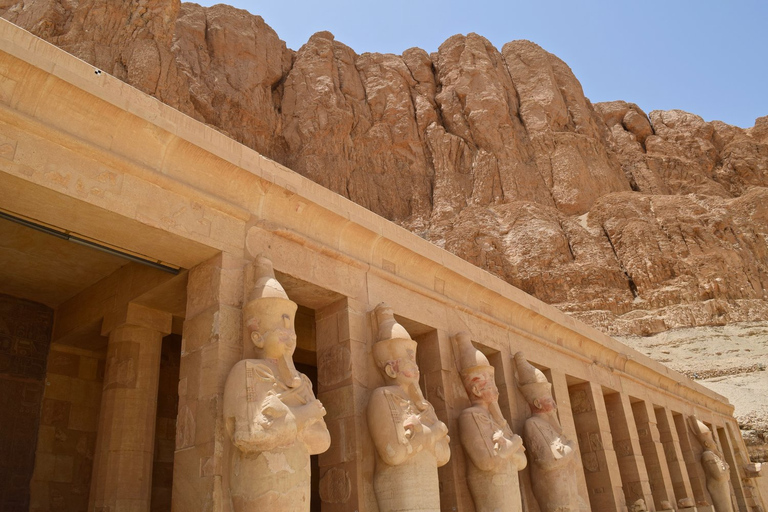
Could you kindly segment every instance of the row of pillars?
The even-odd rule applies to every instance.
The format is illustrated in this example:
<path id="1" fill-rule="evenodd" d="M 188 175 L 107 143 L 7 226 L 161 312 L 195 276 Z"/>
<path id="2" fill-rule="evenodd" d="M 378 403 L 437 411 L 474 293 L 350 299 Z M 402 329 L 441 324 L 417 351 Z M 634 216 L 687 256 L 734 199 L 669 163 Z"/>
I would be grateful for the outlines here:
<path id="1" fill-rule="evenodd" d="M 622 510 L 639 499 L 643 499 L 650 510 L 662 510 L 662 502 L 666 501 L 677 509 L 678 500 L 688 498 L 694 500 L 700 512 L 710 510 L 701 504 L 713 503 L 706 490 L 705 476 L 699 459 L 701 451 L 684 415 L 631 396 L 605 388 L 593 382 L 586 382 L 564 387 L 561 382 L 568 379 L 562 374 L 553 376 L 555 381 L 561 380 L 559 388 L 560 417 L 565 425 L 570 423 L 569 412 L 573 422 L 573 431 L 578 439 L 589 501 L 593 510 Z M 709 425 L 731 470 L 732 496 L 735 510 L 749 510 L 738 462 L 733 450 L 734 442 L 724 427 Z M 566 392 L 570 407 L 563 407 L 560 399 Z"/>
<path id="2" fill-rule="evenodd" d="M 108 343 L 100 414 L 89 500 L 89 511 L 148 511 L 150 507 L 158 389 L 162 343 L 163 337 L 171 333 L 172 314 L 129 303 L 127 306 L 105 318 L 102 325 L 102 335 L 108 336 Z"/>
<path id="3" fill-rule="evenodd" d="M 583 472 L 577 476 L 581 493 L 594 511 L 624 511 L 638 499 L 643 499 L 651 510 L 662 510 L 662 502 L 667 501 L 676 509 L 678 500 L 689 497 L 698 503 L 711 502 L 699 458 L 701 450 L 683 414 L 607 388 L 593 382 L 577 382 L 560 370 L 547 370 L 559 408 L 559 414 L 565 433 L 579 442 Z M 318 312 L 317 335 L 318 366 L 320 375 L 318 397 L 328 408 L 327 422 L 334 442 L 329 452 L 320 456 L 323 512 L 372 510 L 372 491 L 367 486 L 373 470 L 363 408 L 371 391 L 366 376 L 366 346 L 365 305 L 346 299 L 330 310 Z M 435 330 L 416 337 L 423 392 L 451 433 L 458 433 L 456 420 L 468 403 L 455 365 L 448 333 Z M 448 465 L 440 469 L 441 509 L 454 511 L 473 510 L 469 495 L 461 490 L 465 481 L 463 452 L 455 439 L 452 443 L 452 458 Z M 501 407 L 508 418 L 521 418 L 520 401 L 515 392 L 511 354 L 496 353 L 488 358 L 495 367 Z M 743 486 L 731 431 L 709 424 L 730 467 L 735 510 L 751 510 L 748 495 Z M 534 497 L 523 490 L 523 503 L 530 502 Z M 699 506 L 698 512 L 707 512 L 707 508 Z"/>
<path id="4" fill-rule="evenodd" d="M 642 497 L 652 510 L 685 497 L 700 501 L 709 501 L 695 446 L 683 415 L 590 382 L 570 383 L 564 371 L 548 370 L 565 435 L 578 439 L 584 471 L 578 475 L 580 489 L 593 510 L 626 510 L 627 504 Z M 230 367 L 248 354 L 241 341 L 244 261 L 222 254 L 190 271 L 181 363 L 173 489 L 173 510 L 213 510 L 222 498 L 226 448 L 221 407 L 224 383 Z M 105 319 L 103 333 L 110 336 L 89 510 L 149 511 L 156 407 L 162 338 L 171 331 L 171 315 L 131 303 L 119 316 Z M 347 297 L 315 312 L 318 379 L 317 396 L 327 409 L 326 421 L 332 437 L 331 448 L 319 457 L 320 477 L 319 488 L 323 512 L 355 511 L 376 509 L 371 480 L 373 472 L 373 447 L 367 432 L 365 408 L 371 385 L 368 340 L 371 334 L 366 305 Z M 468 404 L 454 361 L 448 333 L 437 330 L 416 337 L 425 395 L 452 433 L 457 432 L 456 418 Z M 440 470 L 442 510 L 473 510 L 469 495 L 464 489 L 464 460 L 457 438 L 452 443 L 452 461 Z M 515 392 L 511 354 L 495 354 L 490 359 L 496 368 L 501 408 L 507 417 L 520 418 L 520 401 Z M 740 511 L 748 508 L 730 438 L 734 433 L 715 427 L 716 437 L 733 473 L 731 478 Z M 531 503 L 532 496 L 524 491 L 522 501 Z"/>

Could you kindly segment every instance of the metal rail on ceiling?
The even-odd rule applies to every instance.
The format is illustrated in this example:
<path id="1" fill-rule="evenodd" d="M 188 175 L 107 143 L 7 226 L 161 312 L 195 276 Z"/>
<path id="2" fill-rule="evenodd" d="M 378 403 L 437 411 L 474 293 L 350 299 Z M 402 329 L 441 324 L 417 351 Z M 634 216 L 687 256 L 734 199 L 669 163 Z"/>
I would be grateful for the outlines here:
<path id="1" fill-rule="evenodd" d="M 158 260 L 154 260 L 142 255 L 127 250 L 119 247 L 85 237 L 60 228 L 15 214 L 0 209 L 0 218 L 13 222 L 49 235 L 116 256 L 166 272 L 176 275 L 180 272 L 180 267 L 174 266 Z"/>

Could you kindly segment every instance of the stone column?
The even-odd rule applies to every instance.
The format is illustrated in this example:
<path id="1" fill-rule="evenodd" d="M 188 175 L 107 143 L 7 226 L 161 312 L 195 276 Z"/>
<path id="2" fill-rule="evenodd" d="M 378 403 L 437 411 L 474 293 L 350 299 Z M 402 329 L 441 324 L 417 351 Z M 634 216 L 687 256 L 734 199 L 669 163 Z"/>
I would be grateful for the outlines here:
<path id="1" fill-rule="evenodd" d="M 522 394 L 518 391 L 514 371 L 515 365 L 513 355 L 504 350 L 487 357 L 495 370 L 495 378 L 497 387 L 499 391 L 499 405 L 503 415 L 508 421 L 513 433 L 522 436 L 526 419 L 529 413 L 529 407 Z M 531 510 L 534 505 L 530 505 L 535 499 L 531 490 L 529 468 L 527 464 L 524 469 L 518 473 L 520 491 L 523 510 Z M 455 448 L 451 456 L 455 457 L 458 450 L 459 443 L 452 442 Z M 569 439 L 576 439 L 574 433 Z M 567 435 L 572 434 L 567 431 Z M 580 468 L 580 458 L 578 464 Z M 586 495 L 584 498 L 586 503 Z"/>
<path id="2" fill-rule="evenodd" d="M 499 404 L 503 414 L 508 420 L 510 426 L 515 434 L 519 435 L 522 431 L 529 409 L 521 393 L 517 392 L 517 388 L 514 375 L 514 364 L 513 355 L 508 353 L 506 350 L 488 356 L 489 361 L 495 369 L 495 378 L 499 393 Z"/>
<path id="3" fill-rule="evenodd" d="M 654 486 L 653 495 L 651 491 L 652 485 L 649 476 L 651 470 L 646 467 L 649 463 L 654 468 L 653 461 L 648 458 L 652 454 L 646 452 L 642 445 L 647 438 L 649 431 L 646 423 L 635 423 L 636 418 L 632 411 L 635 404 L 631 404 L 628 396 L 622 393 L 615 392 L 604 396 L 612 437 L 621 475 L 625 498 L 628 504 L 632 504 L 639 499 L 643 499 L 650 508 L 658 491 Z M 662 499 L 669 499 L 664 495 L 661 499 L 655 500 L 658 508 Z M 664 491 L 663 481 L 661 490 Z"/>
<path id="4" fill-rule="evenodd" d="M 640 444 L 651 486 L 656 507 L 660 507 L 662 501 L 666 500 L 672 503 L 676 503 L 672 491 L 672 480 L 667 463 L 659 429 L 657 425 L 656 415 L 652 403 L 639 400 L 631 405 L 632 414 L 636 423 Z"/>
<path id="5" fill-rule="evenodd" d="M 590 502 L 592 510 L 609 510 L 626 511 L 626 506 L 618 462 L 613 446 L 612 436 L 604 401 L 601 386 L 590 381 L 568 387 L 576 430 L 578 435 L 579 446 L 584 467 Z"/>
<path id="6" fill-rule="evenodd" d="M 558 409 L 558 415 L 563 431 L 568 438 L 572 440 L 578 440 L 578 435 L 576 429 L 570 397 L 566 374 L 557 368 L 548 370 L 550 380 L 552 384 L 553 397 L 557 403 Z M 579 493 L 584 503 L 589 504 L 589 497 L 581 452 L 578 453 L 578 473 L 572 477 L 577 479 Z"/>
<path id="7" fill-rule="evenodd" d="M 660 436 L 660 440 L 663 446 L 666 460 L 675 496 L 675 502 L 683 498 L 692 498 L 694 497 L 683 456 L 680 442 L 671 412 L 666 408 L 656 408 L 655 411 Z"/>
<path id="8" fill-rule="evenodd" d="M 451 457 L 448 463 L 438 469 L 440 485 L 440 510 L 459 512 L 473 510 L 473 502 L 466 483 L 466 463 L 458 434 L 458 416 L 470 403 L 458 372 L 453 353 L 452 344 L 449 334 L 443 331 L 432 331 L 415 338 L 418 343 L 417 357 L 420 370 L 422 387 L 426 399 L 434 406 L 437 417 L 448 426 L 450 438 Z"/>
<path id="9" fill-rule="evenodd" d="M 717 434 L 715 437 L 719 442 L 720 448 L 725 460 L 729 465 L 730 469 L 732 494 L 732 500 L 735 496 L 734 510 L 751 510 L 747 506 L 742 477 L 743 473 L 743 469 L 736 459 L 724 427 L 718 427 L 712 424 L 713 432 Z"/>
<path id="10" fill-rule="evenodd" d="M 704 473 L 699 460 L 700 453 L 696 452 L 693 444 L 692 435 L 687 424 L 687 421 L 683 414 L 677 414 L 673 413 L 673 418 L 676 432 L 677 432 L 689 479 L 693 495 L 689 497 L 697 501 L 710 501 L 709 495 L 706 489 L 706 482 Z"/>
<path id="11" fill-rule="evenodd" d="M 762 505 L 763 503 L 758 485 L 754 478 L 749 476 L 744 468 L 750 461 L 744 444 L 738 429 L 738 425 L 734 419 L 726 420 L 725 429 L 728 443 L 731 447 L 741 476 L 741 481 L 747 510 L 753 510 Z"/>
<path id="12" fill-rule="evenodd" d="M 225 498 L 223 491 L 229 483 L 222 481 L 229 448 L 223 423 L 223 399 L 224 385 L 229 371 L 244 355 L 242 332 L 242 311 L 244 260 L 222 252 L 215 257 L 191 269 L 188 277 L 186 314 L 183 330 L 179 383 L 179 404 L 176 428 L 176 450 L 174 456 L 172 496 L 172 510 L 178 512 L 219 511 Z"/>
<path id="13" fill-rule="evenodd" d="M 367 350 L 367 340 L 371 333 L 367 322 L 365 305 L 347 297 L 323 308 L 315 311 L 318 378 L 317 398 L 323 403 L 327 413 L 324 419 L 331 435 L 331 445 L 328 451 L 319 455 L 320 477 L 319 488 L 323 512 L 348 512 L 371 509 L 365 504 L 370 499 L 375 507 L 371 477 L 373 473 L 373 447 L 366 431 L 366 407 L 369 394 L 368 375 L 377 372 Z"/>
<path id="14" fill-rule="evenodd" d="M 109 337 L 101 406 L 88 510 L 94 511 L 129 512 L 150 511 L 151 485 L 158 384 L 162 338 L 171 332 L 172 315 L 132 303 L 121 309 L 106 316 L 102 326 L 102 334 Z"/>

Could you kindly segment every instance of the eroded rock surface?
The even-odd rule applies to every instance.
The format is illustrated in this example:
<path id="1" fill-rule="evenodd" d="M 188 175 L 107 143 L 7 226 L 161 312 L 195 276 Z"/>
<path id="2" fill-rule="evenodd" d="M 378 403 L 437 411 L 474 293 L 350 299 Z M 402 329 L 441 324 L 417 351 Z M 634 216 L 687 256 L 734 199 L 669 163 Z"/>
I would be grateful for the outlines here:
<path id="1" fill-rule="evenodd" d="M 0 15 L 317 182 L 398 223 L 534 295 L 611 334 L 653 334 L 675 327 L 719 324 L 768 318 L 768 117 L 759 118 L 753 128 L 743 129 L 680 111 L 646 112 L 636 105 L 620 101 L 592 105 L 566 63 L 529 41 L 508 42 L 500 51 L 478 34 L 451 36 L 433 55 L 414 48 L 402 54 L 358 54 L 326 32 L 315 34 L 299 51 L 290 50 L 261 18 L 223 4 L 209 8 L 173 0 L 0 0 Z"/>

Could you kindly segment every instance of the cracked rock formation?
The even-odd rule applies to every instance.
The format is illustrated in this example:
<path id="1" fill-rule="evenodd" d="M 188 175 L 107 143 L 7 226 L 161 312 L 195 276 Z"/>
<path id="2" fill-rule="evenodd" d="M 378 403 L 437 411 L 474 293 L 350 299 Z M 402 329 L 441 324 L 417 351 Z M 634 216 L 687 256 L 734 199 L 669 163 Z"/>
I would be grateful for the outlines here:
<path id="1" fill-rule="evenodd" d="M 678 327 L 714 325 L 768 318 L 768 117 L 759 118 L 753 128 L 743 129 L 676 110 L 646 113 L 634 104 L 618 101 L 593 105 L 585 96 L 578 81 L 565 63 L 528 40 L 508 42 L 500 51 L 478 34 L 452 36 L 433 55 L 414 47 L 399 55 L 366 53 L 359 55 L 326 32 L 316 34 L 298 51 L 290 50 L 261 18 L 223 4 L 208 8 L 175 0 L 0 0 L 0 15 L 187 114 L 214 127 L 250 147 L 610 334 L 647 335 Z"/>

